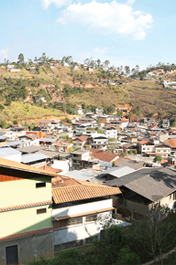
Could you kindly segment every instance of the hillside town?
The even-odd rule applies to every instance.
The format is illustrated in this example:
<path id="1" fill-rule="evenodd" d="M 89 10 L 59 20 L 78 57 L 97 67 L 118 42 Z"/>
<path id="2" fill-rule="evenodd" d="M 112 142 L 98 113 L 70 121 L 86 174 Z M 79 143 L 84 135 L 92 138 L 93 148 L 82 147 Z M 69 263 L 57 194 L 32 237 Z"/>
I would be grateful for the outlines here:
<path id="1" fill-rule="evenodd" d="M 122 116 L 104 114 L 102 109 L 97 107 L 95 112 L 86 112 L 79 106 L 79 114 L 70 119 L 61 120 L 57 119 L 44 119 L 34 126 L 33 130 L 20 124 L 14 124 L 5 129 L 0 128 L 0 191 L 1 210 L 0 264 L 6 264 L 6 260 L 20 251 L 18 255 L 18 260 L 30 259 L 42 255 L 51 255 L 62 249 L 67 249 L 90 245 L 94 238 L 102 239 L 104 228 L 109 222 L 117 226 L 127 227 L 131 225 L 131 221 L 141 216 L 145 216 L 153 205 L 159 204 L 173 210 L 175 206 L 176 183 L 175 179 L 176 175 L 175 161 L 176 157 L 176 128 L 170 126 L 171 119 L 161 120 L 157 112 L 153 117 L 139 118 L 129 115 L 131 108 L 130 104 L 119 104 L 116 109 L 116 113 L 121 112 Z M 6 257 L 3 253 L 6 248 Z"/>

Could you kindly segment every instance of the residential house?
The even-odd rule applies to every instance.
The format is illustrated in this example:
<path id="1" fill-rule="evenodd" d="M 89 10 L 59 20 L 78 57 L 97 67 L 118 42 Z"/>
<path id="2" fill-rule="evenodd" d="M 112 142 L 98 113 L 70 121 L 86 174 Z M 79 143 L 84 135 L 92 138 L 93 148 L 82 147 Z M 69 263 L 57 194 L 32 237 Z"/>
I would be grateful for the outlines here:
<path id="1" fill-rule="evenodd" d="M 28 134 L 20 136 L 19 135 L 19 140 L 21 140 L 25 142 L 26 142 L 27 145 L 39 145 L 39 138 L 37 134 L 32 133 L 30 134 L 29 132 Z"/>
<path id="2" fill-rule="evenodd" d="M 105 128 L 104 132 L 107 138 L 116 139 L 117 139 L 117 131 L 115 127 L 113 127 L 109 126 L 111 127 L 106 127 L 106 130 Z"/>
<path id="3" fill-rule="evenodd" d="M 116 154 L 115 154 L 105 151 L 97 149 L 92 148 L 90 151 L 91 157 L 98 160 L 100 165 L 103 167 L 108 168 L 108 167 L 112 167 L 112 163 L 117 161 L 116 160 L 120 157 Z"/>
<path id="4" fill-rule="evenodd" d="M 134 123 L 136 124 L 138 121 L 138 120 L 137 116 L 133 116 L 135 115 L 129 117 L 129 122 Z"/>
<path id="5" fill-rule="evenodd" d="M 147 153 L 153 153 L 154 151 L 154 145 L 155 147 L 154 143 L 150 142 L 146 140 L 141 140 L 143 141 L 140 141 L 137 143 L 138 151 L 140 154 Z"/>
<path id="6" fill-rule="evenodd" d="M 90 153 L 90 151 L 89 150 L 81 149 L 77 151 L 74 151 L 71 153 L 72 157 L 72 168 L 75 169 L 79 169 L 83 168 L 94 167 L 95 164 L 95 167 L 98 163 L 99 162 L 95 159 L 92 159 Z"/>
<path id="7" fill-rule="evenodd" d="M 162 127 L 165 129 L 169 129 L 170 125 L 170 120 L 168 119 L 163 119 L 162 122 Z"/>
<path id="8" fill-rule="evenodd" d="M 39 123 L 40 127 L 42 132 L 44 132 L 48 133 L 53 131 L 54 127 L 53 123 L 52 125 L 52 120 L 41 120 Z"/>
<path id="9" fill-rule="evenodd" d="M 22 264 L 26 260 L 36 259 L 42 256 L 47 256 L 52 255 L 53 251 L 52 232 L 53 228 L 52 221 L 52 209 L 51 178 L 55 176 L 55 174 L 39 169 L 19 163 L 0 158 L 0 210 L 1 214 L 0 223 L 0 265 L 13 264 Z"/>
<path id="10" fill-rule="evenodd" d="M 39 141 L 39 145 L 44 146 L 51 146 L 56 144 L 57 140 L 56 138 L 40 138 Z"/>
<path id="11" fill-rule="evenodd" d="M 99 109 L 98 106 L 95 110 L 95 113 L 98 115 L 102 115 L 103 113 L 103 109 Z"/>
<path id="12" fill-rule="evenodd" d="M 73 146 L 74 148 L 78 148 L 83 149 L 84 145 L 85 146 L 87 139 L 87 137 L 83 135 L 80 136 L 73 139 Z"/>
<path id="13" fill-rule="evenodd" d="M 52 216 L 53 218 L 53 238 L 54 250 L 55 254 L 58 250 L 80 247 L 91 244 L 95 237 L 100 239 L 100 233 L 103 228 L 101 224 L 100 225 L 100 220 L 104 220 L 104 225 L 107 219 L 112 217 L 113 204 L 112 199 L 109 199 L 110 196 L 120 194 L 120 190 L 117 188 L 109 187 L 92 183 L 89 182 L 71 179 L 65 176 L 61 176 L 53 179 L 53 185 L 52 192 L 54 203 Z M 122 225 L 124 223 L 120 222 L 118 223 Z"/>
<path id="14" fill-rule="evenodd" d="M 68 122 L 60 122 L 60 125 L 64 131 L 71 131 L 72 129 L 72 124 L 66 123 Z"/>
<path id="15" fill-rule="evenodd" d="M 167 145 L 160 143 L 162 144 L 155 145 L 155 151 L 156 155 L 160 155 L 161 157 L 165 158 L 169 156 L 170 156 L 171 152 L 171 148 Z"/>
<path id="16" fill-rule="evenodd" d="M 176 156 L 176 139 L 168 139 L 164 141 L 164 144 L 171 148 L 171 153 L 169 154 Z"/>
<path id="17" fill-rule="evenodd" d="M 107 115 L 101 115 L 103 116 L 99 116 L 98 119 L 98 120 L 100 123 L 101 124 L 105 125 L 107 123 L 108 117 Z"/>
<path id="18" fill-rule="evenodd" d="M 120 178 L 117 178 L 113 180 L 107 181 L 106 184 L 115 187 L 119 187 L 122 193 L 116 201 L 114 205 L 120 211 L 125 208 L 129 213 L 129 216 L 135 216 L 135 214 L 147 214 L 149 209 L 155 204 L 159 203 L 162 206 L 166 206 L 172 209 L 176 200 L 176 172 L 167 168 L 143 168 L 134 172 L 135 173 L 128 174 Z"/>
<path id="19" fill-rule="evenodd" d="M 126 104 L 120 103 L 116 106 L 116 110 L 118 111 L 122 111 L 123 114 L 129 113 L 131 111 L 132 107 L 131 108 L 130 104 Z"/>
<path id="20" fill-rule="evenodd" d="M 105 150 L 108 143 L 108 140 L 106 135 L 105 134 L 95 133 L 97 134 L 92 134 L 91 139 L 91 147 L 94 148 L 100 148 L 98 149 L 102 148 L 100 149 Z"/>
<path id="21" fill-rule="evenodd" d="M 11 140 L 15 139 L 14 138 L 13 133 L 14 132 L 9 129 L 4 129 L 0 128 L 0 135 L 4 137 L 6 137 L 6 139 Z"/>

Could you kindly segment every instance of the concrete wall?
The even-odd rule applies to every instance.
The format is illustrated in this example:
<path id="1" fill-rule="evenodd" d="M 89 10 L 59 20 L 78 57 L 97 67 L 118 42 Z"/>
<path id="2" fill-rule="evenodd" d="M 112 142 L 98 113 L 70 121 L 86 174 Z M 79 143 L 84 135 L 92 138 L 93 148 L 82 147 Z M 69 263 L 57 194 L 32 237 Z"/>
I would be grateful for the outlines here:
<path id="1" fill-rule="evenodd" d="M 16 239 L 6 240 L 4 241 L 0 241 L 0 264 L 2 265 L 6 265 L 6 247 L 17 245 L 18 247 L 18 256 L 19 262 L 23 263 L 23 262 L 27 260 L 31 260 L 39 258 L 41 255 L 46 257 L 52 255 L 53 251 L 52 242 L 52 231 L 51 231 L 49 232 L 48 232 L 37 234 L 32 235 Z"/>

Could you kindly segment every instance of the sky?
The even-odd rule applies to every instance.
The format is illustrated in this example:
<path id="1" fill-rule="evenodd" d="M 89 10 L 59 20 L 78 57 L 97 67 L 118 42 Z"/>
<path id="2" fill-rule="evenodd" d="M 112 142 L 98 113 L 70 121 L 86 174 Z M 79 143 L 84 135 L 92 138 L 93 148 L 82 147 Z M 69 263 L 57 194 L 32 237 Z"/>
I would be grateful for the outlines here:
<path id="1" fill-rule="evenodd" d="M 82 63 L 86 58 L 99 59 L 103 62 L 109 60 L 111 66 L 119 67 L 128 65 L 132 68 L 139 64 L 141 70 L 151 65 L 155 65 L 159 62 L 164 63 L 176 63 L 176 0 L 82 0 L 0 0 L 0 62 L 3 63 L 5 58 L 11 62 L 17 60 L 19 54 L 22 52 L 27 62 L 30 57 L 33 61 L 36 55 L 38 59 L 44 51 L 48 57 L 60 60 L 65 56 L 72 56 L 74 61 Z"/>

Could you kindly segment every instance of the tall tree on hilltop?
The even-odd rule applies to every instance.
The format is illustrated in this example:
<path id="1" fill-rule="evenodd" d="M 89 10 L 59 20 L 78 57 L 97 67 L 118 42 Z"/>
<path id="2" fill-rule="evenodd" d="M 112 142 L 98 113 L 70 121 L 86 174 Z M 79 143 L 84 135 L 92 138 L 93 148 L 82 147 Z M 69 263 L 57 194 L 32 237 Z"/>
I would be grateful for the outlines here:
<path id="1" fill-rule="evenodd" d="M 110 61 L 109 60 L 105 60 L 104 64 L 106 65 L 104 66 L 108 66 L 110 63 Z"/>
<path id="2" fill-rule="evenodd" d="M 101 63 L 101 62 L 100 58 L 99 60 L 98 58 L 96 62 L 99 67 Z"/>
<path id="3" fill-rule="evenodd" d="M 24 56 L 21 52 L 18 57 L 18 63 L 20 64 L 24 63 Z"/>
<path id="4" fill-rule="evenodd" d="M 124 68 L 127 76 L 128 75 L 130 74 L 130 67 L 129 66 L 125 66 Z"/>

